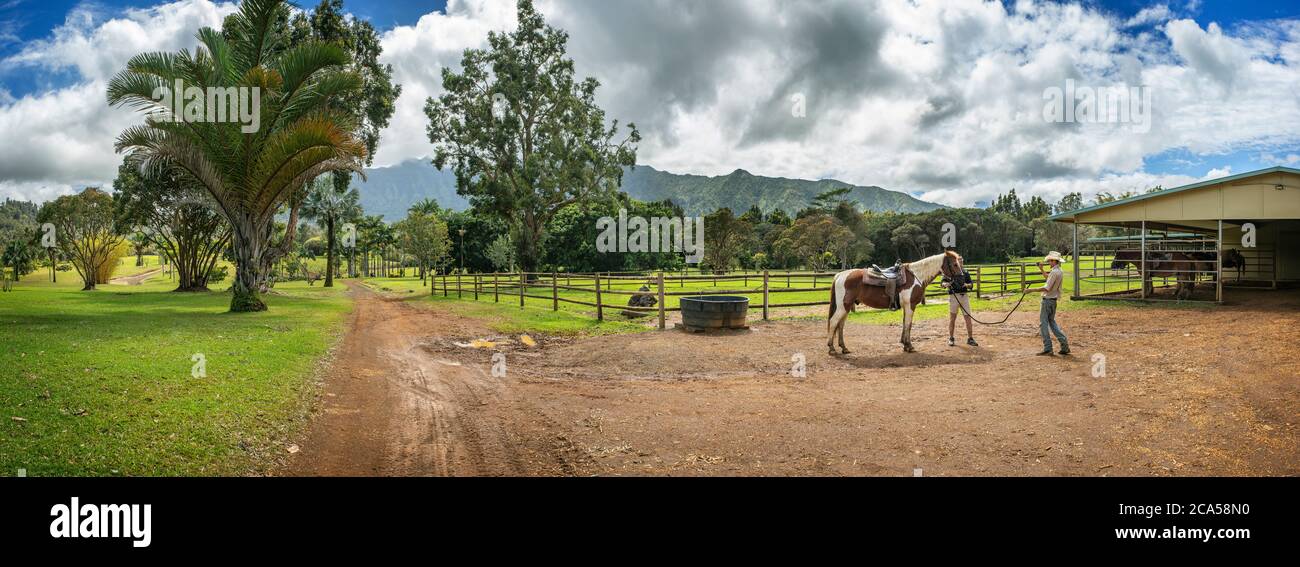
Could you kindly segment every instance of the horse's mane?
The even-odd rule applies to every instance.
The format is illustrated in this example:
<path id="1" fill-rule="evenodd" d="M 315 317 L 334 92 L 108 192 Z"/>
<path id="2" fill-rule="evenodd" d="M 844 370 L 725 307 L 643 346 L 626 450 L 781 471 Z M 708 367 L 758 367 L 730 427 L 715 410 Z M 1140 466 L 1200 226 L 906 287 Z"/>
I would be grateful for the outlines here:
<path id="1" fill-rule="evenodd" d="M 960 261 L 962 257 L 955 251 L 950 250 L 943 253 L 928 257 L 905 265 L 917 279 L 927 283 L 939 274 L 942 269 L 942 263 L 945 257 L 951 257 Z"/>

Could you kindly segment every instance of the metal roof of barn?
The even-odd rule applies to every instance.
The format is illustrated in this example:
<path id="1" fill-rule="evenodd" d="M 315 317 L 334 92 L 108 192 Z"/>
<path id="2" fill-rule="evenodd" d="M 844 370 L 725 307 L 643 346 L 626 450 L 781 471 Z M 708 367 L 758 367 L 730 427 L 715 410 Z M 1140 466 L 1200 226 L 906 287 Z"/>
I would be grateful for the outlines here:
<path id="1" fill-rule="evenodd" d="M 1266 174 L 1283 173 L 1300 174 L 1300 169 L 1281 166 L 1274 167 L 1208 180 L 1160 191 L 1138 195 L 1102 204 L 1056 214 L 1048 217 L 1049 220 L 1069 222 L 1081 214 L 1129 204 L 1154 198 L 1163 197 L 1177 193 L 1199 189 L 1211 186 Z"/>

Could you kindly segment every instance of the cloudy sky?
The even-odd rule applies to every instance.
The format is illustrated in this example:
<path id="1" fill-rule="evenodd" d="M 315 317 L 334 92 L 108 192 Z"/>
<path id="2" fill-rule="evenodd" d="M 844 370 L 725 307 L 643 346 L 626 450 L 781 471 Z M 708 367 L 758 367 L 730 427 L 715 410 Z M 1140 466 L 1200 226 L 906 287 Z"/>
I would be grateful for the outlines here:
<path id="1" fill-rule="evenodd" d="M 742 168 L 756 174 L 797 178 L 831 178 L 901 190 L 948 205 L 976 205 L 1009 188 L 1055 200 L 1071 190 L 1091 194 L 1184 183 L 1276 165 L 1300 166 L 1300 3 L 1174 0 L 1168 3 L 914 0 L 537 0 L 549 22 L 570 32 L 570 52 L 580 72 L 602 81 L 599 101 L 612 117 L 637 123 L 644 135 L 638 162 L 673 172 L 718 175 Z M 105 83 L 137 52 L 192 48 L 197 27 L 217 25 L 236 5 L 219 2 L 0 0 L 0 197 L 44 200 L 89 185 L 110 184 L 120 158 L 112 150 L 114 136 L 140 116 L 105 105 Z M 383 32 L 384 56 L 404 90 L 390 128 L 384 133 L 375 164 L 386 165 L 430 155 L 422 109 L 425 98 L 440 92 L 439 69 L 458 64 L 463 49 L 485 45 L 487 31 L 514 27 L 514 0 L 399 1 L 355 0 L 344 2 L 352 16 L 367 19 Z M 1123 87 L 1146 113 L 1118 114 L 1103 121 L 1056 120 L 1044 112 L 1053 91 L 1071 84 L 1081 90 Z"/>

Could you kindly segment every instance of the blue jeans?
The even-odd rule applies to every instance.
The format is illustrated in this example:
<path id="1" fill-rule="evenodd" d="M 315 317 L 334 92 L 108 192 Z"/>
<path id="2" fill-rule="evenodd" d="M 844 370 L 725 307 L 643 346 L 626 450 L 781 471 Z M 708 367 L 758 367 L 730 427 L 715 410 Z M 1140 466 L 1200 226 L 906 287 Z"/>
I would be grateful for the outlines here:
<path id="1" fill-rule="evenodd" d="M 1066 336 L 1055 321 L 1055 316 L 1057 308 L 1058 300 L 1054 298 L 1043 298 L 1040 310 L 1040 331 L 1043 341 L 1045 351 L 1051 351 L 1053 347 L 1050 334 L 1054 334 L 1060 343 L 1062 350 L 1068 350 L 1068 341 Z"/>

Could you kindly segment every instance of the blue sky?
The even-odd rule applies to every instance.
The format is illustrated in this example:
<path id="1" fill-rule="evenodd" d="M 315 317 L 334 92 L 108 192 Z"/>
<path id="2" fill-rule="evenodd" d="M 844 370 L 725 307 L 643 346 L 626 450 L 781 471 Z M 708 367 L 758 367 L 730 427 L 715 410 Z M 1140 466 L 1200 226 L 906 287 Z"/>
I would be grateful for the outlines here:
<path id="1" fill-rule="evenodd" d="M 1167 187 L 1282 164 L 1300 168 L 1300 1 L 1169 0 L 1163 3 L 1085 0 L 1064 3 L 1005 0 L 1001 6 L 965 0 L 826 0 L 826 4 L 777 0 L 536 0 L 549 22 L 570 32 L 570 52 L 581 73 L 602 79 L 598 102 L 614 117 L 638 123 L 644 136 L 638 161 L 668 171 L 719 176 L 739 168 L 761 175 L 807 178 L 824 177 L 912 192 L 929 200 L 956 205 L 984 202 L 1008 188 L 1054 200 L 1065 193 L 1136 190 L 1159 184 Z M 104 106 L 102 85 L 134 52 L 184 47 L 198 25 L 214 25 L 221 8 L 189 5 L 179 16 L 126 16 L 127 11 L 165 6 L 155 0 L 0 0 L 0 145 L 20 149 L 0 156 L 0 195 L 40 199 L 108 181 L 115 170 L 111 139 L 136 117 Z M 512 26 L 511 0 L 457 0 L 450 14 L 445 1 L 345 0 L 345 10 L 376 25 L 404 95 L 376 156 L 379 166 L 426 157 L 430 149 L 423 132 L 422 100 L 440 92 L 439 68 L 456 64 L 464 48 L 481 46 L 487 31 Z M 1009 116 L 1031 114 L 1043 88 L 1071 78 L 1096 85 L 1154 83 L 1163 113 L 1151 134 L 1136 136 L 1105 128 L 1047 128 Z M 786 108 L 792 94 L 811 93 L 808 121 L 792 121 Z M 128 21 L 135 30 L 109 29 L 112 21 Z M 442 11 L 418 27 L 421 16 Z"/>

